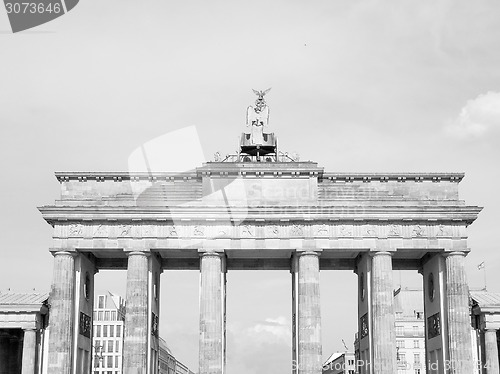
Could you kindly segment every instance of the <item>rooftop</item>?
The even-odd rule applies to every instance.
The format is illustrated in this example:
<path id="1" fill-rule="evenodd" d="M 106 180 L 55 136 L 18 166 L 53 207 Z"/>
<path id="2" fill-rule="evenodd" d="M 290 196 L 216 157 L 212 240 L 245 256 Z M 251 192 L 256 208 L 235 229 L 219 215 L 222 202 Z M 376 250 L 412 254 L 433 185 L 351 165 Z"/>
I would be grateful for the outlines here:
<path id="1" fill-rule="evenodd" d="M 471 298 L 482 308 L 494 308 L 500 310 L 500 293 L 495 293 L 482 290 L 483 291 L 470 291 Z"/>
<path id="2" fill-rule="evenodd" d="M 39 304 L 40 305 L 47 301 L 49 297 L 49 293 L 45 292 L 34 292 L 36 291 L 26 293 L 22 293 L 9 291 L 5 292 L 0 291 L 0 305 L 35 305 Z"/>

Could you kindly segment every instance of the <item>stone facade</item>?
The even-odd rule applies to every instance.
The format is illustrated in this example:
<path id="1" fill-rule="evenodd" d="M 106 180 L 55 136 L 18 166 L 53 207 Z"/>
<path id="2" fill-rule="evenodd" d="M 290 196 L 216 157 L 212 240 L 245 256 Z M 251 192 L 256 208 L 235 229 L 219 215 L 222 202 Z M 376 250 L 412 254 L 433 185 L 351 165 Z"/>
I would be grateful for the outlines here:
<path id="1" fill-rule="evenodd" d="M 500 337 L 500 293 L 494 293 L 483 290 L 481 291 L 475 291 L 471 292 L 472 322 L 476 332 L 478 352 L 477 373 L 484 374 L 500 374 L 500 359 L 499 355 Z"/>
<path id="2" fill-rule="evenodd" d="M 49 307 L 48 302 L 49 295 L 45 293 L 29 292 L 31 293 L 8 292 L 0 292 L 0 374 L 38 374 L 42 373 L 43 367 L 43 355 L 47 332 Z"/>
<path id="3" fill-rule="evenodd" d="M 127 302 L 133 312 L 127 321 L 125 351 L 127 372 L 153 373 L 158 343 L 154 334 L 150 334 L 158 315 L 153 296 L 159 272 L 165 269 L 197 269 L 201 271 L 200 358 L 200 374 L 224 373 L 225 363 L 225 272 L 237 269 L 279 269 L 291 271 L 294 296 L 293 356 L 299 374 L 321 372 L 321 319 L 319 308 L 318 271 L 351 269 L 359 276 L 359 300 L 360 342 L 364 360 L 373 373 L 396 372 L 396 352 L 392 298 L 391 273 L 392 269 L 411 269 L 435 274 L 434 299 L 426 304 L 426 320 L 439 312 L 440 334 L 432 342 L 433 352 L 443 352 L 434 359 L 441 364 L 467 357 L 470 347 L 464 334 L 468 314 L 464 303 L 467 287 L 462 261 L 469 250 L 467 243 L 467 228 L 476 218 L 481 208 L 466 205 L 459 197 L 458 189 L 463 173 L 395 173 L 391 174 L 327 173 L 314 162 L 209 162 L 188 173 L 56 173 L 61 186 L 61 197 L 56 204 L 39 208 L 43 217 L 54 229 L 52 252 L 56 262 L 53 288 L 58 291 L 56 318 L 70 327 L 76 312 L 68 287 L 82 287 L 71 276 L 72 262 L 84 255 L 95 269 L 127 269 Z M 54 372 L 69 373 L 67 360 L 78 360 L 54 345 L 50 354 L 61 358 Z M 74 337 L 60 334 L 60 344 L 69 350 L 75 345 Z M 470 374 L 466 365 L 455 373 Z M 445 340 L 447 329 L 453 333 Z"/>

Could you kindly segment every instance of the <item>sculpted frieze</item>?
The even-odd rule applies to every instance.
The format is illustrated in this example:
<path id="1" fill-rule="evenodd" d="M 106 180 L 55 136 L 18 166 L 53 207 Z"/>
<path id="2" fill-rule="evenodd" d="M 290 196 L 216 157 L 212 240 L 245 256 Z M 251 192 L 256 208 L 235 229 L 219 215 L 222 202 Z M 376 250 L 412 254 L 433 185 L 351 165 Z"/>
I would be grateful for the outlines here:
<path id="1" fill-rule="evenodd" d="M 68 235 L 70 237 L 79 237 L 83 236 L 83 225 L 81 224 L 72 224 L 69 226 Z"/>
<path id="2" fill-rule="evenodd" d="M 156 226 L 154 225 L 142 225 L 142 237 L 147 238 L 156 237 L 158 236 L 156 232 Z"/>
<path id="3" fill-rule="evenodd" d="M 240 227 L 240 233 L 241 237 L 255 237 L 255 227 L 251 225 L 243 225 L 241 226 Z"/>
<path id="4" fill-rule="evenodd" d="M 373 225 L 367 225 L 365 226 L 364 227 L 364 236 L 372 237 L 376 237 L 378 233 L 377 232 L 377 227 Z"/>
<path id="5" fill-rule="evenodd" d="M 443 225 L 438 225 L 436 228 L 436 237 L 443 237 L 450 236 L 452 235 L 452 231 L 450 227 Z"/>
<path id="6" fill-rule="evenodd" d="M 197 225 L 193 227 L 193 235 L 196 236 L 205 236 L 205 228 L 206 227 Z"/>
<path id="7" fill-rule="evenodd" d="M 109 226 L 101 224 L 97 225 L 96 224 L 93 228 L 93 237 L 109 237 Z"/>
<path id="8" fill-rule="evenodd" d="M 230 232 L 231 232 L 230 227 L 222 226 L 216 226 L 215 228 L 216 236 L 219 237 L 228 237 Z"/>
<path id="9" fill-rule="evenodd" d="M 315 225 L 314 228 L 314 232 L 315 236 L 320 236 L 326 237 L 330 236 L 330 226 L 326 225 L 327 224 L 323 224 L 321 225 Z"/>
<path id="10" fill-rule="evenodd" d="M 131 236 L 131 232 L 132 226 L 129 224 L 120 224 L 122 225 L 118 225 L 117 236 L 118 237 L 129 237 Z"/>
<path id="11" fill-rule="evenodd" d="M 349 237 L 353 236 L 353 229 L 352 225 L 340 225 L 338 229 L 338 236 L 341 237 Z"/>
<path id="12" fill-rule="evenodd" d="M 167 237 L 177 237 L 179 236 L 175 225 L 171 225 L 167 226 Z"/>
<path id="13" fill-rule="evenodd" d="M 87 222 L 55 225 L 54 237 L 97 239 L 110 238 L 243 238 L 317 238 L 401 238 L 409 239 L 428 238 L 447 238 L 465 235 L 465 227 L 440 224 L 429 225 L 422 223 L 415 224 L 411 223 L 395 224 L 339 224 L 334 222 L 313 224 L 296 222 L 286 222 L 265 224 L 261 223 L 236 225 L 223 224 L 219 225 L 210 223 L 204 224 L 180 224 L 176 225 L 163 222 L 157 224 L 133 223 L 126 223 L 94 224 Z"/>
<path id="14" fill-rule="evenodd" d="M 425 235 L 425 227 L 421 225 L 416 225 L 412 227 L 412 231 L 411 236 L 414 237 L 424 237 Z"/>
<path id="15" fill-rule="evenodd" d="M 389 236 L 393 236 L 391 237 L 397 236 L 401 236 L 401 229 L 400 225 L 393 224 L 389 226 L 388 235 Z"/>
<path id="16" fill-rule="evenodd" d="M 280 233 L 280 226 L 276 225 L 268 225 L 267 227 L 266 225 L 265 232 L 267 237 L 279 237 Z"/>
<path id="17" fill-rule="evenodd" d="M 300 236 L 304 236 L 304 225 L 296 224 L 295 224 L 291 226 L 290 232 L 290 236 L 294 236 L 295 237 Z"/>

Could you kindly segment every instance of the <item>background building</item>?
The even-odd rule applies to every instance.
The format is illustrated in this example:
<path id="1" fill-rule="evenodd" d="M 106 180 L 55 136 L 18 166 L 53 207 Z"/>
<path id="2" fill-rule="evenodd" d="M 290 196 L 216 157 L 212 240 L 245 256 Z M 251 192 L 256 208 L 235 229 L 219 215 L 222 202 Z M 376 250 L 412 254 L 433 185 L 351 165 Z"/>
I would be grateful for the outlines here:
<path id="1" fill-rule="evenodd" d="M 123 298 L 108 291 L 108 292 L 100 294 L 96 296 L 94 306 L 92 347 L 93 349 L 93 365 L 94 374 L 122 374 L 122 359 L 123 337 L 125 314 L 125 302 Z"/>
<path id="2" fill-rule="evenodd" d="M 398 365 L 397 374 L 421 374 L 425 373 L 425 363 L 426 359 L 425 352 L 425 329 L 423 295 L 422 289 L 400 288 L 394 292 L 395 325 L 396 337 L 397 363 Z"/>
<path id="3" fill-rule="evenodd" d="M 96 296 L 94 305 L 93 338 L 93 374 L 122 374 L 122 362 L 126 307 L 124 298 L 107 291 Z M 159 359 L 157 373 L 162 374 L 193 374 L 193 372 L 175 358 L 164 339 L 159 338 Z"/>
<path id="4" fill-rule="evenodd" d="M 173 356 L 164 339 L 159 338 L 159 348 L 160 346 L 159 355 L 159 374 L 176 374 L 176 361 L 174 356 Z"/>
<path id="5" fill-rule="evenodd" d="M 471 291 L 471 303 L 472 325 L 475 330 L 474 333 L 477 344 L 477 360 L 480 364 L 477 368 L 477 373 L 500 373 L 500 359 L 499 355 L 500 337 L 499 331 L 500 329 L 500 293 L 493 293 L 482 290 L 480 291 Z"/>
<path id="6" fill-rule="evenodd" d="M 159 357 L 159 374 L 194 374 L 189 368 L 180 362 L 176 360 L 167 344 L 164 339 L 160 338 L 159 339 L 160 352 Z"/>
<path id="7" fill-rule="evenodd" d="M 355 357 L 354 353 L 350 352 L 345 352 L 341 353 L 339 352 L 331 355 L 326 361 L 323 365 L 323 374 L 356 374 Z"/>
<path id="8" fill-rule="evenodd" d="M 44 357 L 44 353 L 47 342 L 47 329 L 49 307 L 48 306 L 48 294 L 36 292 L 25 293 L 9 292 L 0 292 L 0 374 L 41 373 L 43 369 Z"/>

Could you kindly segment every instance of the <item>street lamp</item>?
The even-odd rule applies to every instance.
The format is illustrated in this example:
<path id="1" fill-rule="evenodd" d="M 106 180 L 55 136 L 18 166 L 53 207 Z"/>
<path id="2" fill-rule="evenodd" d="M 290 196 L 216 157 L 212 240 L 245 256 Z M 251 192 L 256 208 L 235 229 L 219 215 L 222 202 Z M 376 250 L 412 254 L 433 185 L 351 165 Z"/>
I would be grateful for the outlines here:
<path id="1" fill-rule="evenodd" d="M 94 369 L 98 367 L 99 366 L 99 362 L 102 362 L 104 358 L 103 355 L 103 346 L 99 345 L 100 346 L 94 346 L 95 353 L 94 358 Z"/>

